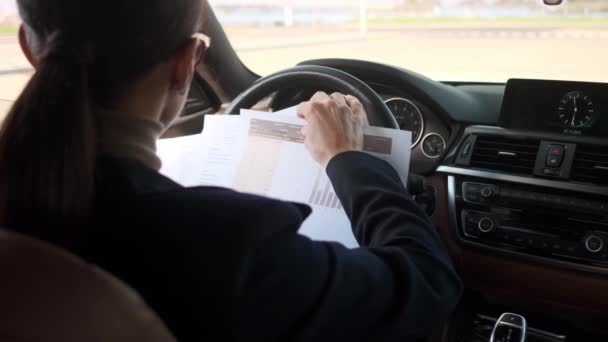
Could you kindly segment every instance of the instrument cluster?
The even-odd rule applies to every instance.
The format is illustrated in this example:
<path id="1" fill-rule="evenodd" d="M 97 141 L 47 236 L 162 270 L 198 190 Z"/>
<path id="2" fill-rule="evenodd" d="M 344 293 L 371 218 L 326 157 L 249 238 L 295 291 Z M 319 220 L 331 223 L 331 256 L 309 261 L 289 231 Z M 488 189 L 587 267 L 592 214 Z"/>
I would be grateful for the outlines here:
<path id="1" fill-rule="evenodd" d="M 422 105 L 413 100 L 402 97 L 392 97 L 385 101 L 386 104 L 393 114 L 399 125 L 400 129 L 412 132 L 412 150 L 419 150 L 422 157 L 428 159 L 436 159 L 443 155 L 447 148 L 446 138 L 442 129 L 434 122 L 433 114 L 424 109 Z"/>

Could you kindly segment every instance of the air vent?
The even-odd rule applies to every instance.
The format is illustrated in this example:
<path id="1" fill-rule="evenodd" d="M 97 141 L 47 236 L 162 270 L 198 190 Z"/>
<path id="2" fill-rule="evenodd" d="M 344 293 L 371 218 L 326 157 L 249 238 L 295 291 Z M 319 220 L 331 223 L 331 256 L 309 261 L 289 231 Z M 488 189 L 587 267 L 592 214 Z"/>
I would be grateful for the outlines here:
<path id="1" fill-rule="evenodd" d="M 525 174 L 533 174 L 538 152 L 540 145 L 540 140 L 521 138 L 520 139 L 495 136 L 478 136 L 471 159 L 471 166 L 475 168 L 484 169 L 508 173 Z"/>
<path id="2" fill-rule="evenodd" d="M 575 181 L 600 185 L 608 186 L 608 148 L 604 147 L 588 145 L 578 145 L 577 148 L 573 166 L 571 179 Z"/>

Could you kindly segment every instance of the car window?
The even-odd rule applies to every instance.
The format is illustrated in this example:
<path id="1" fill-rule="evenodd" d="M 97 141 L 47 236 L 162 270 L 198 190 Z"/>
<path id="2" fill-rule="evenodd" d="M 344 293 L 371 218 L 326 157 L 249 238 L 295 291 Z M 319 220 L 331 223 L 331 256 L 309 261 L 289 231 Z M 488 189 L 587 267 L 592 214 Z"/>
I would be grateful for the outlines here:
<path id="1" fill-rule="evenodd" d="M 243 0 L 209 0 L 243 62 L 256 73 L 263 75 L 292 66 L 304 60 L 320 58 L 350 58 L 367 60 L 401 66 L 440 81 L 487 82 L 504 82 L 510 78 L 532 78 L 595 81 L 603 82 L 608 79 L 608 64 L 604 60 L 608 52 L 608 0 L 568 0 L 564 5 L 550 8 L 542 5 L 540 0 Z M 16 36 L 19 23 L 15 0 L 0 0 L 0 121 L 32 74 L 32 69 L 21 53 Z"/>
<path id="2" fill-rule="evenodd" d="M 17 37 L 17 33 L 20 22 L 17 13 L 15 0 L 0 0 L 0 122 L 3 119 L 6 113 L 29 79 L 33 71 L 29 63 L 23 56 L 20 49 Z"/>
<path id="3" fill-rule="evenodd" d="M 353 58 L 391 64 L 407 68 L 440 81 L 504 82 L 511 78 L 531 78 L 597 81 L 608 81 L 608 63 L 604 62 L 608 51 L 608 0 L 567 0 L 564 5 L 551 7 L 543 5 L 541 0 L 281 0 L 210 0 L 218 17 L 222 23 L 242 60 L 252 70 L 262 75 L 292 66 L 303 60 L 321 58 Z"/>

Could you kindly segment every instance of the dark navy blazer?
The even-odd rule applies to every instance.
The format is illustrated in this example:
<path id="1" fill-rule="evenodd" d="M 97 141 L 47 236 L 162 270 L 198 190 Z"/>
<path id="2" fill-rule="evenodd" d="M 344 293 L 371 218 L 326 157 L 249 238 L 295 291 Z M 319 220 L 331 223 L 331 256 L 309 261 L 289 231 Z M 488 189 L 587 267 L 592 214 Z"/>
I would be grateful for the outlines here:
<path id="1" fill-rule="evenodd" d="M 327 172 L 350 219 L 361 248 L 350 250 L 337 243 L 319 242 L 297 234 L 298 228 L 310 213 L 310 207 L 211 187 L 184 188 L 141 164 L 127 160 L 105 159 L 99 165 L 97 192 L 97 225 L 90 228 L 87 239 L 73 251 L 117 276 L 134 288 L 161 317 L 181 342 L 198 341 L 403 341 L 431 334 L 454 308 L 461 294 L 462 285 L 429 218 L 410 198 L 395 170 L 387 163 L 364 153 L 350 152 L 335 157 L 328 165 Z"/>

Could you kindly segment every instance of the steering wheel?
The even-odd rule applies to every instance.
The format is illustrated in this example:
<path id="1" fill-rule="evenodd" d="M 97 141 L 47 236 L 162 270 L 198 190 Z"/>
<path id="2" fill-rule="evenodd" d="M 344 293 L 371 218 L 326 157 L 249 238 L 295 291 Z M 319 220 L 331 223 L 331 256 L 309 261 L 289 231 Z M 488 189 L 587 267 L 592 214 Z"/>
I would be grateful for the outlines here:
<path id="1" fill-rule="evenodd" d="M 266 97 L 275 92 L 288 88 L 292 88 L 296 85 L 303 88 L 322 89 L 327 89 L 356 97 L 362 104 L 367 114 L 369 123 L 373 126 L 399 129 L 398 124 L 393 114 L 376 92 L 362 81 L 347 73 L 336 69 L 319 66 L 298 66 L 284 70 L 263 78 L 254 83 L 251 87 L 236 98 L 225 113 L 238 115 L 241 109 L 249 109 Z"/>

